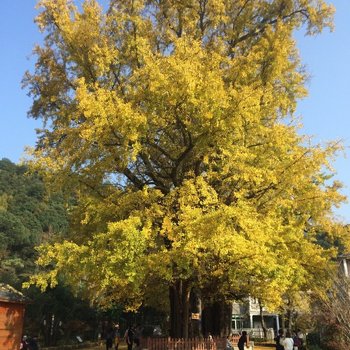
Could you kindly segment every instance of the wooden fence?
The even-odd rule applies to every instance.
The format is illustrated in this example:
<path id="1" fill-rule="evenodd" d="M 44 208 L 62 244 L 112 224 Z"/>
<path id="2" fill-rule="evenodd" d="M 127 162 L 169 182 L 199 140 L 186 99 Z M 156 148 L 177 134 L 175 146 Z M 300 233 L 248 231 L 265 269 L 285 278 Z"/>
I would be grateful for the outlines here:
<path id="1" fill-rule="evenodd" d="M 198 338 L 182 339 L 166 338 L 143 338 L 140 345 L 141 349 L 156 350 L 224 350 L 226 347 L 226 338 L 217 338 L 215 337 L 211 339 L 207 338 L 206 339 Z M 230 337 L 230 341 L 233 345 L 237 345 L 239 339 L 239 335 Z"/>

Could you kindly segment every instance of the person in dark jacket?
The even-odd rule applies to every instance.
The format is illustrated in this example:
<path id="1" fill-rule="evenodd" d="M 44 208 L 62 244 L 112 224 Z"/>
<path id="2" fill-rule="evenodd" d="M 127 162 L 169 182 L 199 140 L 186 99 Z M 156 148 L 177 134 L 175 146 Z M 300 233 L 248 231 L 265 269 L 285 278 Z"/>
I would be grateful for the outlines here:
<path id="1" fill-rule="evenodd" d="M 28 350 L 28 346 L 27 337 L 28 336 L 24 335 L 21 340 L 20 346 L 20 350 Z"/>
<path id="2" fill-rule="evenodd" d="M 282 329 L 279 329 L 277 337 L 274 338 L 274 339 L 276 343 L 276 350 L 284 350 L 284 346 L 280 344 L 282 337 L 283 339 L 283 333 L 284 333 Z"/>
<path id="3" fill-rule="evenodd" d="M 114 330 L 114 342 L 115 350 L 118 350 L 120 341 L 120 334 L 119 323 L 117 323 L 116 325 L 115 323 Z"/>
<path id="4" fill-rule="evenodd" d="M 106 350 L 111 350 L 113 346 L 114 334 L 114 330 L 111 328 L 110 327 L 106 333 L 105 339 L 106 345 Z"/>
<path id="5" fill-rule="evenodd" d="M 39 350 L 38 342 L 37 341 L 37 337 L 35 336 L 31 337 L 30 336 L 27 342 L 28 350 Z"/>
<path id="6" fill-rule="evenodd" d="M 237 346 L 238 344 L 238 349 L 240 350 L 244 350 L 244 348 L 245 344 L 248 348 L 248 343 L 247 332 L 245 331 L 243 331 L 240 337 Z"/>
<path id="7" fill-rule="evenodd" d="M 135 334 L 134 328 L 131 324 L 126 331 L 124 337 L 127 345 L 127 349 L 130 350 L 132 350 L 134 342 Z"/>

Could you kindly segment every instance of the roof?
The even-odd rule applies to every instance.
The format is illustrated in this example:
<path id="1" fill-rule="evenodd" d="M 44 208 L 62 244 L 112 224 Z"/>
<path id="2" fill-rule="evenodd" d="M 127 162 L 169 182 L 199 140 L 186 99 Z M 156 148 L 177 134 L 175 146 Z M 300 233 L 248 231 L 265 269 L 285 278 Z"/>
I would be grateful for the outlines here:
<path id="1" fill-rule="evenodd" d="M 343 254 L 338 256 L 337 258 L 340 259 L 350 259 L 350 255 L 348 252 L 347 254 Z"/>
<path id="2" fill-rule="evenodd" d="M 30 300 L 20 292 L 15 289 L 9 285 L 2 283 L 0 283 L 0 301 L 6 302 L 19 303 L 26 303 Z"/>

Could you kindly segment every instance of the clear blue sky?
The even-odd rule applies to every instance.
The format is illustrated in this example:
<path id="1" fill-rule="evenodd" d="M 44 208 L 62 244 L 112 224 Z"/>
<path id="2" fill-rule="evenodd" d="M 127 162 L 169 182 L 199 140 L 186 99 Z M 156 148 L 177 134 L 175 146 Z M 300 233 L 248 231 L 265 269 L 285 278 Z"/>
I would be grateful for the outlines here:
<path id="1" fill-rule="evenodd" d="M 322 35 L 315 37 L 305 37 L 298 33 L 297 38 L 301 56 L 311 76 L 308 86 L 309 90 L 309 97 L 299 103 L 297 114 L 302 116 L 304 127 L 303 132 L 314 136 L 315 142 L 324 142 L 336 139 L 342 139 L 346 148 L 346 153 L 350 156 L 349 148 L 350 144 L 350 120 L 349 116 L 350 106 L 350 0 L 333 0 L 332 2 L 337 10 L 335 21 L 335 32 L 331 33 L 325 31 Z M 24 72 L 32 67 L 34 60 L 31 54 L 34 44 L 40 42 L 41 36 L 33 22 L 36 0 L 2 0 L 0 18 L 0 42 L 2 49 L 0 57 L 0 104 L 1 108 L 0 121 L 0 158 L 6 157 L 17 163 L 23 155 L 25 145 L 34 145 L 36 137 L 35 128 L 40 127 L 40 123 L 26 117 L 31 101 L 21 87 L 21 80 Z M 343 192 L 350 197 L 350 173 L 349 160 L 340 156 L 334 165 L 337 173 L 336 178 L 343 182 L 346 187 Z M 350 205 L 346 204 L 336 213 L 350 224 Z"/>

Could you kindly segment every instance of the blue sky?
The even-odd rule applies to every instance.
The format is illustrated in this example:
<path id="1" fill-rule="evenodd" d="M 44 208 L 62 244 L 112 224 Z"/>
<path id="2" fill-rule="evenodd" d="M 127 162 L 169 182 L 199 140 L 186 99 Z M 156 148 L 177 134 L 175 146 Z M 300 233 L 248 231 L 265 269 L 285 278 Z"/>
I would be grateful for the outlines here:
<path id="1" fill-rule="evenodd" d="M 333 140 L 343 140 L 344 154 L 340 154 L 335 163 L 336 179 L 340 180 L 345 186 L 343 192 L 350 200 L 350 116 L 350 0 L 336 0 L 331 2 L 336 7 L 335 24 L 335 31 L 331 33 L 327 30 L 318 36 L 306 37 L 300 33 L 296 34 L 302 62 L 306 65 L 306 69 L 310 75 L 310 80 L 307 85 L 309 96 L 305 99 L 299 102 L 297 114 L 302 116 L 302 121 L 304 125 L 302 132 L 313 136 L 315 143 L 323 143 Z M 339 217 L 350 224 L 350 204 L 346 203 L 336 212 Z"/>
<path id="2" fill-rule="evenodd" d="M 314 141 L 323 143 L 332 140 L 343 140 L 345 151 L 350 157 L 350 120 L 349 116 L 350 102 L 350 0 L 336 0 L 332 2 L 337 10 L 335 18 L 335 32 L 329 33 L 327 29 L 322 35 L 314 37 L 306 37 L 299 32 L 296 36 L 302 60 L 310 74 L 310 80 L 308 84 L 309 97 L 299 103 L 297 114 L 301 116 L 304 125 L 303 132 L 314 136 Z M 1 108 L 0 121 L 0 158 L 6 157 L 17 163 L 23 155 L 25 145 L 34 145 L 36 137 L 35 128 L 40 127 L 40 123 L 27 117 L 27 112 L 31 103 L 30 99 L 21 88 L 21 80 L 25 71 L 32 67 L 34 60 L 31 54 L 34 44 L 40 42 L 41 36 L 33 21 L 36 12 L 35 8 L 36 0 L 2 0 L 0 18 L 0 42 L 2 49 L 0 57 L 0 104 Z M 350 173 L 349 160 L 340 155 L 334 164 L 337 173 L 336 178 L 343 182 L 346 187 L 343 192 L 350 197 Z M 350 223 L 350 204 L 345 204 L 336 213 Z"/>

